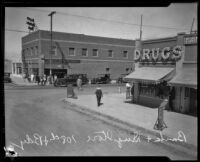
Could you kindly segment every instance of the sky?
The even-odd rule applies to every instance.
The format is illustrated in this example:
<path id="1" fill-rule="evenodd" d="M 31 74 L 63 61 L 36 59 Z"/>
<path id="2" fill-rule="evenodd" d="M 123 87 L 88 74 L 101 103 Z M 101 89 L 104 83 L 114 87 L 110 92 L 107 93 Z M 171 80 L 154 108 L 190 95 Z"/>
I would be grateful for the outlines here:
<path id="1" fill-rule="evenodd" d="M 21 61 L 21 38 L 28 34 L 28 27 L 26 23 L 26 17 L 34 18 L 39 30 L 50 30 L 50 17 L 47 15 L 52 11 L 57 11 L 53 16 L 53 31 L 82 34 L 88 35 L 108 37 L 134 40 L 139 38 L 140 34 L 141 14 L 142 16 L 142 40 L 166 37 L 175 36 L 180 32 L 184 32 L 189 33 L 192 25 L 193 18 L 195 19 L 193 27 L 193 30 L 197 30 L 197 3 L 174 3 L 167 7 L 53 7 L 5 7 L 5 58 L 10 59 L 13 61 Z M 18 30 L 16 31 L 9 31 L 11 30 Z"/>

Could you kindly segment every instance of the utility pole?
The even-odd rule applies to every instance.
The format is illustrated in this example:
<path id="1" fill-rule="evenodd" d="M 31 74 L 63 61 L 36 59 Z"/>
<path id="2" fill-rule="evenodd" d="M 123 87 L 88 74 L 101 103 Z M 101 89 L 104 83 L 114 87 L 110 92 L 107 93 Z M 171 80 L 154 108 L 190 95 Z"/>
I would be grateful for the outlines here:
<path id="1" fill-rule="evenodd" d="M 193 20 L 192 25 L 190 30 L 190 34 L 192 34 L 193 30 L 192 31 L 194 22 L 195 19 L 193 17 Z"/>
<path id="2" fill-rule="evenodd" d="M 51 48 L 50 53 L 50 75 L 52 75 L 52 66 L 51 68 L 52 64 L 51 66 L 52 62 L 52 19 L 53 15 L 57 12 L 54 11 L 52 12 L 47 16 L 50 16 L 50 24 L 51 38 L 51 46 L 50 50 Z"/>
<path id="3" fill-rule="evenodd" d="M 140 42 L 142 39 L 142 16 L 144 15 L 141 15 L 141 19 L 140 30 Z"/>

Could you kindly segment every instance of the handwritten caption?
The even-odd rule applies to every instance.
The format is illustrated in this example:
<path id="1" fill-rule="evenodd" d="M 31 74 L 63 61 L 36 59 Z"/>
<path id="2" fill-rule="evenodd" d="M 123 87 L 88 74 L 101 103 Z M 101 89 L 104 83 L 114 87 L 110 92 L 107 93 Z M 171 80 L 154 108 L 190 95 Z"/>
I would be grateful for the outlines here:
<path id="1" fill-rule="evenodd" d="M 24 150 L 24 145 L 27 144 L 34 144 L 40 146 L 46 146 L 51 142 L 59 141 L 60 142 L 63 144 L 78 144 L 80 139 L 78 141 L 78 137 L 72 134 L 73 135 L 68 136 L 62 135 L 60 136 L 51 132 L 51 136 L 50 137 L 39 135 L 38 133 L 34 133 L 31 138 L 27 133 L 25 139 L 20 141 L 20 144 L 18 144 L 11 142 L 9 143 L 13 146 L 22 149 L 20 150 Z M 137 143 L 141 142 L 141 136 L 140 132 L 134 132 L 134 134 L 129 137 L 114 137 L 113 133 L 110 131 L 106 131 L 102 130 L 102 131 L 93 132 L 92 134 L 88 135 L 86 139 L 85 140 L 86 143 L 105 142 L 112 142 L 116 143 L 119 148 L 121 149 L 123 145 L 123 143 Z M 165 142 L 169 141 L 178 142 L 187 142 L 185 134 L 181 131 L 178 131 L 177 136 L 178 137 L 172 138 L 168 138 L 170 137 L 164 138 L 163 136 L 161 132 L 160 131 L 160 136 L 155 138 L 151 138 L 150 136 L 146 136 L 145 138 L 147 142 Z M 144 135 L 142 139 L 144 140 Z"/>

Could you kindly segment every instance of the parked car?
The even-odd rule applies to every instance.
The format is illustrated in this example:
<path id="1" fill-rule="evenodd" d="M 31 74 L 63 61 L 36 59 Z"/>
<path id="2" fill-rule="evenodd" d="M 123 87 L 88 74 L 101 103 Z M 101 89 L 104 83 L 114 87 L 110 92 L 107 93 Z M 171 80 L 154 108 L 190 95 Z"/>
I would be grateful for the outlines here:
<path id="1" fill-rule="evenodd" d="M 91 82 L 91 84 L 106 84 L 110 83 L 111 79 L 110 78 L 110 74 L 98 74 L 98 76 L 97 77 L 92 79 Z"/>
<path id="2" fill-rule="evenodd" d="M 129 74 L 121 74 L 119 78 L 117 79 L 117 83 L 127 83 L 124 78 L 124 77 L 128 75 Z"/>
<path id="3" fill-rule="evenodd" d="M 10 73 L 4 73 L 4 83 L 11 83 L 12 81 L 10 77 Z"/>
<path id="4" fill-rule="evenodd" d="M 71 84 L 75 86 L 77 85 L 77 80 L 79 77 L 80 75 L 82 80 L 82 85 L 86 84 L 88 83 L 88 79 L 86 74 L 71 74 L 69 75 L 64 76 L 64 78 L 57 78 L 57 79 L 54 84 L 54 86 L 69 86 L 67 85 Z"/>

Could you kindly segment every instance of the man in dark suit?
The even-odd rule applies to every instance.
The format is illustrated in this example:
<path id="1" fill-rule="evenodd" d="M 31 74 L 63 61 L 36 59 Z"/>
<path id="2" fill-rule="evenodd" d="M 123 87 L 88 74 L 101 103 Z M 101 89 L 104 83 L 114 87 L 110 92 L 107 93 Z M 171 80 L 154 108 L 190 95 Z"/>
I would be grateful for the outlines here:
<path id="1" fill-rule="evenodd" d="M 101 99 L 103 96 L 103 95 L 102 91 L 100 87 L 97 87 L 95 92 L 97 100 L 97 106 L 99 107 L 101 104 Z"/>

